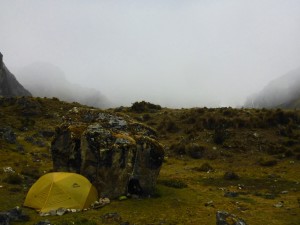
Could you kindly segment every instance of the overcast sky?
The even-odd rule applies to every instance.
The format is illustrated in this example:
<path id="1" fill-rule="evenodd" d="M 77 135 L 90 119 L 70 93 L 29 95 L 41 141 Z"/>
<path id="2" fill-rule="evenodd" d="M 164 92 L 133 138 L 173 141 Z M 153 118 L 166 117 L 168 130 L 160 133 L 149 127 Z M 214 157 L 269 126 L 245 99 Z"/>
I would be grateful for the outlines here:
<path id="1" fill-rule="evenodd" d="M 243 104 L 247 96 L 262 89 L 270 81 L 300 66 L 300 0 L 122 0 L 0 0 L 0 50 L 3 54 L 5 63 L 12 72 L 37 61 L 48 62 L 60 68 L 65 74 L 68 80 L 86 87 L 98 89 L 112 101 L 119 105 L 129 105 L 136 101 L 144 100 L 170 107 L 225 106 Z"/>

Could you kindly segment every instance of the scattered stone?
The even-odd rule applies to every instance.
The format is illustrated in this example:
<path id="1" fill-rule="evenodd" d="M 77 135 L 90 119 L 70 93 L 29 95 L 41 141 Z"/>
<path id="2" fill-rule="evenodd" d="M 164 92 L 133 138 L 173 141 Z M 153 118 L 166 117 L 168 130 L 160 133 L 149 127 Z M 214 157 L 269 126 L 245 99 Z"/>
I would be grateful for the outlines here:
<path id="1" fill-rule="evenodd" d="M 9 216 L 5 213 L 0 212 L 0 224 L 3 225 L 10 225 L 10 220 Z"/>
<path id="2" fill-rule="evenodd" d="M 206 207 L 213 207 L 214 209 L 215 205 L 214 207 L 214 202 L 212 200 L 207 202 L 204 204 Z"/>
<path id="3" fill-rule="evenodd" d="M 200 145 L 196 143 L 191 143 L 187 145 L 186 144 L 185 150 L 187 154 L 191 157 L 195 159 L 199 159 L 203 157 L 206 150 L 206 148 L 205 147 Z"/>
<path id="4" fill-rule="evenodd" d="M 0 212 L 0 222 L 2 219 L 5 223 L 5 221 L 11 222 L 9 221 L 15 221 L 22 222 L 29 221 L 29 216 L 22 213 L 22 212 L 21 208 L 17 206 L 15 208 L 5 212 Z M 1 221 L 0 224 L 2 225 Z"/>
<path id="5" fill-rule="evenodd" d="M 0 128 L 0 137 L 2 137 L 7 143 L 11 144 L 15 144 L 16 142 L 16 137 L 17 139 L 16 133 L 11 129 L 13 128 L 7 127 L 3 127 L 5 128 Z"/>
<path id="6" fill-rule="evenodd" d="M 130 225 L 130 223 L 126 221 L 127 222 L 123 222 L 119 224 L 121 225 Z"/>
<path id="7" fill-rule="evenodd" d="M 197 167 L 193 168 L 193 170 L 201 172 L 206 172 L 208 173 L 215 170 L 213 168 L 209 163 L 204 163 L 199 167 Z"/>
<path id="8" fill-rule="evenodd" d="M 216 216 L 216 225 L 247 225 L 245 221 L 243 219 L 239 218 L 235 215 L 224 211 L 217 211 Z"/>
<path id="9" fill-rule="evenodd" d="M 6 173 L 15 173 L 15 171 L 11 168 L 13 167 L 3 167 L 3 171 Z"/>
<path id="10" fill-rule="evenodd" d="M 267 199 L 275 199 L 276 197 L 276 195 L 271 193 L 268 193 L 263 196 Z"/>
<path id="11" fill-rule="evenodd" d="M 112 213 L 107 213 L 101 216 L 102 220 L 102 222 L 107 223 L 118 222 L 119 224 L 122 220 L 121 216 L 118 213 L 114 212 Z"/>
<path id="12" fill-rule="evenodd" d="M 57 208 L 56 215 L 61 216 L 65 214 L 66 212 L 67 214 L 67 209 L 65 208 L 59 208 L 58 210 Z"/>
<path id="13" fill-rule="evenodd" d="M 35 224 L 36 225 L 52 225 L 49 220 L 44 220 L 46 221 L 41 221 Z"/>
<path id="14" fill-rule="evenodd" d="M 39 215 L 43 217 L 46 216 L 50 216 L 50 213 L 48 212 L 40 212 Z"/>
<path id="15" fill-rule="evenodd" d="M 225 192 L 224 197 L 238 197 L 239 195 L 239 193 L 237 192 L 233 192 L 227 191 L 229 192 Z"/>
<path id="16" fill-rule="evenodd" d="M 108 198 L 100 198 L 99 201 L 95 201 L 93 204 L 92 202 L 91 206 L 94 210 L 95 209 L 103 207 L 108 204 L 110 204 L 110 199 Z"/>
<path id="17" fill-rule="evenodd" d="M 110 199 L 108 198 L 100 198 L 99 201 L 100 204 L 105 205 L 110 204 Z"/>
<path id="18" fill-rule="evenodd" d="M 288 191 L 282 191 L 281 194 L 288 194 L 290 192 Z"/>
<path id="19" fill-rule="evenodd" d="M 225 172 L 224 177 L 225 180 L 238 180 L 239 178 L 239 176 L 235 173 L 231 171 L 227 171 L 229 172 Z"/>
<path id="20" fill-rule="evenodd" d="M 284 206 L 284 202 L 282 201 L 279 202 L 273 205 L 275 208 L 282 208 Z"/>
<path id="21" fill-rule="evenodd" d="M 55 134 L 55 132 L 51 130 L 43 130 L 41 131 L 40 132 L 41 136 L 45 138 L 50 138 L 54 136 Z"/>

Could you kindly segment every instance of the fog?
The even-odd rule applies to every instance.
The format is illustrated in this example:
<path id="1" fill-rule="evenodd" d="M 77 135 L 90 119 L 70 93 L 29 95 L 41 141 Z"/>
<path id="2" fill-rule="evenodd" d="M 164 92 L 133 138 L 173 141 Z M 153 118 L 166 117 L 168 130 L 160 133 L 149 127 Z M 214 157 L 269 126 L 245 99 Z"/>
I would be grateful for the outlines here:
<path id="1" fill-rule="evenodd" d="M 115 106 L 121 105 L 125 106 L 137 101 L 144 100 L 170 107 L 201 107 L 238 106 L 243 104 L 249 95 L 260 91 L 272 80 L 300 66 L 300 0 L 253 0 L 249 1 L 237 0 L 224 1 L 218 0 L 159 0 L 148 1 L 144 0 L 88 0 L 84 1 L 74 0 L 6 0 L 0 0 L 0 50 L 3 54 L 6 65 L 21 81 L 22 68 L 40 61 L 51 63 L 62 70 L 68 82 L 99 91 Z"/>

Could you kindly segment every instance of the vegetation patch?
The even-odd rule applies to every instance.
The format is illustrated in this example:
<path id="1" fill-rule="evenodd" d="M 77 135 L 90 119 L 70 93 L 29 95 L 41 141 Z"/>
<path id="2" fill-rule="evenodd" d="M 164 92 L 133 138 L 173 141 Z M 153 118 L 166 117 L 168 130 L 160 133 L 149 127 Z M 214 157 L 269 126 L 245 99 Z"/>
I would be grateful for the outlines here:
<path id="1" fill-rule="evenodd" d="M 164 180 L 159 180 L 158 183 L 164 185 L 168 187 L 180 189 L 185 188 L 189 187 L 188 186 L 184 181 L 177 179 L 166 179 Z"/>

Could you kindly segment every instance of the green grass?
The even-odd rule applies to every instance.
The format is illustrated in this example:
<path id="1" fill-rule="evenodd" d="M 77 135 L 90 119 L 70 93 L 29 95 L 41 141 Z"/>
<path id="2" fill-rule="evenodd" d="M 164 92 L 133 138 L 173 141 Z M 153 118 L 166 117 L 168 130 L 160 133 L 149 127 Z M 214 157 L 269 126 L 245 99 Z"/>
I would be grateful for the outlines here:
<path id="1" fill-rule="evenodd" d="M 286 111 L 224 108 L 216 109 L 199 108 L 191 109 L 170 109 L 164 108 L 143 112 L 135 112 L 129 108 L 124 107 L 121 112 L 148 124 L 158 131 L 158 139 L 166 148 L 166 158 L 161 170 L 155 194 L 152 198 L 129 199 L 125 201 L 114 200 L 108 205 L 100 209 L 58 216 L 40 217 L 33 209 L 23 208 L 24 213 L 30 215 L 30 221 L 21 224 L 30 225 L 46 219 L 57 225 L 86 224 L 90 225 L 103 224 L 102 216 L 108 213 L 118 212 L 123 222 L 139 225 L 152 224 L 156 225 L 161 224 L 175 225 L 184 224 L 201 224 L 212 225 L 216 224 L 215 215 L 217 210 L 224 210 L 235 214 L 244 219 L 248 224 L 257 225 L 263 224 L 282 225 L 300 224 L 300 209 L 298 201 L 300 197 L 300 162 L 296 157 L 300 152 L 300 143 L 298 142 L 300 135 L 298 116 L 299 111 Z M 62 121 L 62 117 L 75 106 L 82 107 L 76 103 L 65 103 L 55 99 L 31 98 L 41 106 L 41 113 L 24 119 L 19 106 L 13 103 L 0 106 L 0 125 L 11 127 L 17 135 L 17 142 L 25 148 L 23 153 L 16 150 L 16 145 L 7 143 L 0 138 L 0 211 L 8 210 L 23 204 L 27 191 L 34 180 L 43 173 L 52 169 L 52 163 L 49 148 L 52 138 L 41 138 L 48 146 L 39 147 L 23 140 L 27 136 L 31 136 L 42 130 L 54 130 Z M 193 159 L 187 154 L 173 151 L 180 142 L 184 147 L 191 143 L 196 143 L 200 146 L 204 146 L 205 150 L 202 159 Z M 22 178 L 21 182 L 4 182 L 8 175 L 3 172 L 2 167 L 11 166 Z M 215 127 L 221 123 L 225 125 L 226 138 L 220 142 L 215 143 Z M 225 180 L 223 176 L 226 171 L 235 171 L 239 176 L 240 180 Z M 239 196 L 235 198 L 224 198 L 224 190 L 240 192 Z M 200 168 L 204 164 L 212 165 L 213 171 L 199 172 L 196 168 Z M 273 205 L 280 201 L 284 201 L 284 207 L 276 209 Z M 270 166 L 260 165 L 260 161 L 269 165 L 268 160 L 277 160 Z M 286 151 L 282 153 L 277 153 L 283 145 Z M 214 207 L 204 206 L 212 200 Z M 19 130 L 23 126 L 27 126 L 28 130 Z M 287 151 L 291 151 L 287 157 L 283 156 Z M 71 119 L 76 119 L 76 115 L 71 114 Z M 285 195 L 281 191 L 289 191 Z"/>

